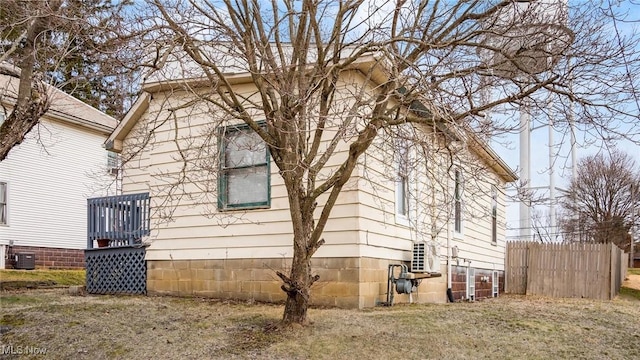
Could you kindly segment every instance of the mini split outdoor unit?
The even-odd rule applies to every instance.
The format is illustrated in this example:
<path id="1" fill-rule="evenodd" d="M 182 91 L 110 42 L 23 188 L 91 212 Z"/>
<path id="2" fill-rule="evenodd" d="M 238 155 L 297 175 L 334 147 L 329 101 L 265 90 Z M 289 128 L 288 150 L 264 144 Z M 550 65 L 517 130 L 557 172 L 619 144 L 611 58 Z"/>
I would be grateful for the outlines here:
<path id="1" fill-rule="evenodd" d="M 426 273 L 437 272 L 440 270 L 436 268 L 439 264 L 438 259 L 436 252 L 436 246 L 425 242 L 418 242 L 413 244 L 413 249 L 411 265 L 411 272 L 418 273 Z"/>

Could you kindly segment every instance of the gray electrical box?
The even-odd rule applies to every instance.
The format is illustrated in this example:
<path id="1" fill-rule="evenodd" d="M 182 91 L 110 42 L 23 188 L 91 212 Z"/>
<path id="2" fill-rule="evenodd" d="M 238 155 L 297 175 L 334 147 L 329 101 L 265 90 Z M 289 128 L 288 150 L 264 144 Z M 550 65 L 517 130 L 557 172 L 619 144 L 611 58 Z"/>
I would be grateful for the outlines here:
<path id="1" fill-rule="evenodd" d="M 18 269 L 32 270 L 35 269 L 35 253 L 28 253 L 24 252 L 22 253 L 16 253 L 15 256 L 15 268 Z"/>

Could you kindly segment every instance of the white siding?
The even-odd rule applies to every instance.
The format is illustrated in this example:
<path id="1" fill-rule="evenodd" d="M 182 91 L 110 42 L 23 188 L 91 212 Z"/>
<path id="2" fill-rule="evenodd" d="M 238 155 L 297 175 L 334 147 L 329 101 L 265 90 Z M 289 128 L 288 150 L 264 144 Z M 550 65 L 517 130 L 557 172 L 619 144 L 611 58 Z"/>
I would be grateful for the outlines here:
<path id="1" fill-rule="evenodd" d="M 108 195 L 107 189 L 114 178 L 106 174 L 106 152 L 101 146 L 108 135 L 80 127 L 55 121 L 43 120 L 27 137 L 24 142 L 12 150 L 6 160 L 0 163 L 0 181 L 8 182 L 8 226 L 0 226 L 0 244 L 8 244 L 11 239 L 14 245 L 52 247 L 79 249 L 86 248 L 86 199 L 90 197 Z"/>

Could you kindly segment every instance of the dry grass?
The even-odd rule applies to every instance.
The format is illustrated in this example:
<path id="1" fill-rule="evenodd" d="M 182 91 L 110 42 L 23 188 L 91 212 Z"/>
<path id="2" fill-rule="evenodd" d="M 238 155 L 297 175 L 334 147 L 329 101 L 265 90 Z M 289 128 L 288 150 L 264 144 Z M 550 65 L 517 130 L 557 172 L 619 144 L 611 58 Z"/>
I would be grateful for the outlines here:
<path id="1" fill-rule="evenodd" d="M 611 301 L 596 301 L 580 299 L 555 299 L 508 296 L 480 302 L 430 305 L 407 305 L 365 310 L 311 309 L 310 314 L 313 324 L 309 327 L 275 331 L 264 331 L 280 319 L 282 308 L 274 305 L 234 303 L 197 299 L 101 296 L 73 297 L 58 289 L 0 294 L 2 346 L 46 348 L 48 358 L 100 359 L 123 358 L 202 358 L 347 359 L 366 357 L 373 359 L 395 358 L 424 359 L 508 358 L 515 359 L 572 358 L 591 359 L 640 359 L 640 301 L 630 296 Z"/>
<path id="2" fill-rule="evenodd" d="M 0 270 L 0 282 L 26 282 L 49 283 L 53 285 L 61 285 L 65 286 L 76 285 L 84 285 L 85 281 L 85 270 Z"/>

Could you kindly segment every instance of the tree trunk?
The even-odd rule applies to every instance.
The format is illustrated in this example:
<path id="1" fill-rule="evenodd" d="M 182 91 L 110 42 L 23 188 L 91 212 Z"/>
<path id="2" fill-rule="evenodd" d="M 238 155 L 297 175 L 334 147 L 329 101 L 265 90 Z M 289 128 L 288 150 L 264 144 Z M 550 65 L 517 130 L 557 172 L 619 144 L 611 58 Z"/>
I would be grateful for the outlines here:
<path id="1" fill-rule="evenodd" d="M 37 54 L 37 39 L 49 24 L 49 16 L 44 16 L 41 12 L 31 23 L 23 40 L 24 44 L 17 64 L 21 70 L 19 76 L 10 71 L 1 70 L 0 73 L 10 76 L 16 76 L 20 79 L 15 106 L 11 113 L 0 126 L 0 161 L 5 160 L 13 146 L 21 144 L 25 137 L 38 122 L 47 110 L 49 105 L 47 95 L 47 90 L 41 78 L 37 77 L 34 72 Z M 62 2 L 59 0 L 55 0 L 48 3 L 48 11 L 55 12 L 60 9 Z"/>
<path id="2" fill-rule="evenodd" d="M 282 321 L 284 325 L 296 324 L 307 325 L 307 312 L 310 298 L 311 286 L 320 277 L 311 275 L 311 257 L 317 249 L 321 242 L 314 243 L 313 235 L 315 224 L 313 214 L 316 205 L 314 201 L 306 197 L 302 180 L 302 176 L 284 176 L 288 191 L 291 217 L 294 237 L 293 242 L 294 252 L 290 272 L 288 276 L 278 271 L 278 275 L 283 281 L 282 289 L 287 295 Z"/>
<path id="3" fill-rule="evenodd" d="M 283 317 L 283 323 L 286 325 L 295 323 L 304 325 L 307 324 L 307 312 L 310 298 L 311 286 L 319 277 L 311 275 L 311 257 L 315 251 L 316 247 L 311 245 L 314 226 L 313 215 L 313 209 L 306 208 L 305 206 L 294 206 L 292 213 L 292 217 L 294 224 L 294 251 L 291 268 L 289 276 L 280 276 L 284 283 L 282 289 L 287 293 L 287 297 Z"/>
<path id="4" fill-rule="evenodd" d="M 291 282 L 285 290 L 287 294 L 283 319 L 283 324 L 307 324 L 307 312 L 310 298 L 311 276 L 311 265 L 305 253 L 295 254 L 295 250 L 290 274 L 289 278 Z"/>

